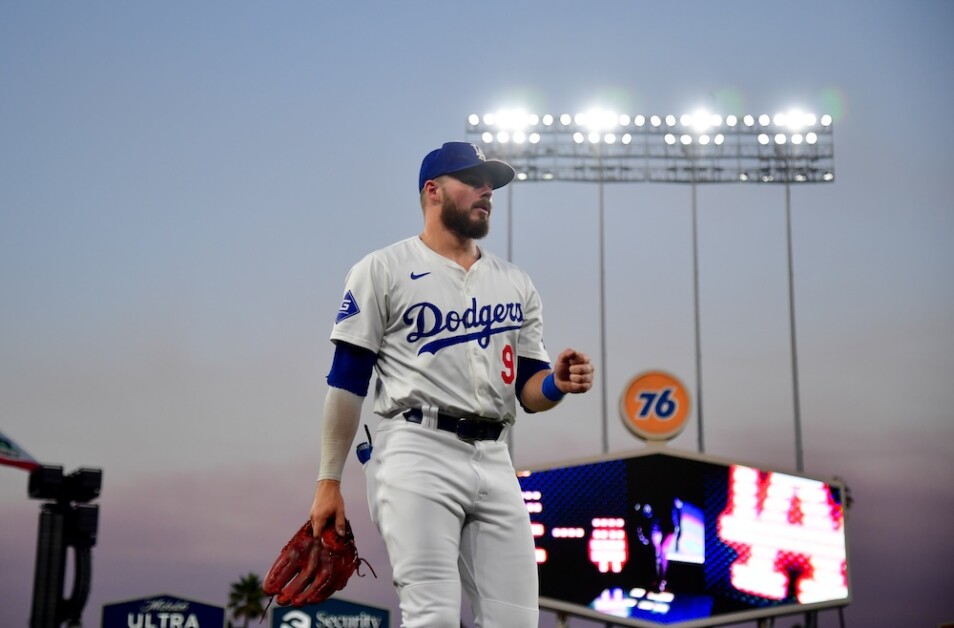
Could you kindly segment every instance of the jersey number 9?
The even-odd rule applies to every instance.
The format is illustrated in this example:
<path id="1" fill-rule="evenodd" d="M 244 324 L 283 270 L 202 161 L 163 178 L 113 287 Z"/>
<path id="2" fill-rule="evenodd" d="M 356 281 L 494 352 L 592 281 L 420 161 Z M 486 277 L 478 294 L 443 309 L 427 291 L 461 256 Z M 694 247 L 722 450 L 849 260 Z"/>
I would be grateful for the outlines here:
<path id="1" fill-rule="evenodd" d="M 502 353 L 502 361 L 505 368 L 501 372 L 502 379 L 508 385 L 513 383 L 515 378 L 516 372 L 513 347 L 509 344 L 504 346 Z"/>

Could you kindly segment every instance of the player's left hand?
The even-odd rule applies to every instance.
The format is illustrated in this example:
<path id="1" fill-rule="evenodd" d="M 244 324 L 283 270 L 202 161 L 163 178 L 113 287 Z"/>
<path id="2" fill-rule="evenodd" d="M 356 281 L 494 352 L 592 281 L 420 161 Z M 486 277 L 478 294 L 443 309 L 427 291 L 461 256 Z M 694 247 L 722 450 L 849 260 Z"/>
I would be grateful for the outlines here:
<path id="1" fill-rule="evenodd" d="M 577 394 L 586 392 L 592 388 L 594 368 L 587 354 L 569 348 L 562 351 L 557 358 L 553 369 L 554 382 L 559 390 L 568 394 Z"/>

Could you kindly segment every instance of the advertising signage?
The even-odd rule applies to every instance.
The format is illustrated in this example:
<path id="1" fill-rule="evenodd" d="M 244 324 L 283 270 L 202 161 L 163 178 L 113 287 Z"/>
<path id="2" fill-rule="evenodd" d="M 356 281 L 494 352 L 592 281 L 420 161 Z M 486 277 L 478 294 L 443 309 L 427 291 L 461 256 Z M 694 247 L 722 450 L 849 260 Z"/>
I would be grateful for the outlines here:
<path id="1" fill-rule="evenodd" d="M 763 469 L 736 462 L 720 461 L 701 455 L 655 447 L 623 457 L 607 457 L 520 472 L 520 481 L 535 539 L 542 607 L 626 626 L 699 628 L 844 605 L 850 602 L 843 495 L 845 489 L 840 483 Z"/>
<path id="2" fill-rule="evenodd" d="M 224 608 L 210 605 L 165 594 L 161 594 L 138 599 L 104 605 L 102 616 L 102 628 L 223 628 L 225 624 L 225 613 Z"/>
<path id="3" fill-rule="evenodd" d="M 275 607 L 271 612 L 271 628 L 390 628 L 389 623 L 390 612 L 387 610 L 335 598 L 317 604 L 307 605 L 299 608 L 283 607 Z"/>

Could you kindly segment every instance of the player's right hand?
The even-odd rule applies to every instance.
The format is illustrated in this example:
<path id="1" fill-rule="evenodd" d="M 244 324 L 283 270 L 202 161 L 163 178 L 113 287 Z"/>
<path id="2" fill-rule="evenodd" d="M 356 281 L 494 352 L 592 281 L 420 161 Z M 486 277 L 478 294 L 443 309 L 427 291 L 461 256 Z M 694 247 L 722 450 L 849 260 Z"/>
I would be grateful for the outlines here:
<path id="1" fill-rule="evenodd" d="M 594 368 L 588 355 L 582 352 L 568 348 L 560 353 L 555 363 L 553 372 L 558 388 L 565 393 L 579 394 L 589 391 L 592 386 L 594 375 Z"/>
<path id="2" fill-rule="evenodd" d="M 335 530 L 344 537 L 347 528 L 344 502 L 340 489 L 340 481 L 336 480 L 326 479 L 318 481 L 312 505 L 310 511 L 310 519 L 314 536 L 318 538 L 328 519 L 334 519 Z"/>

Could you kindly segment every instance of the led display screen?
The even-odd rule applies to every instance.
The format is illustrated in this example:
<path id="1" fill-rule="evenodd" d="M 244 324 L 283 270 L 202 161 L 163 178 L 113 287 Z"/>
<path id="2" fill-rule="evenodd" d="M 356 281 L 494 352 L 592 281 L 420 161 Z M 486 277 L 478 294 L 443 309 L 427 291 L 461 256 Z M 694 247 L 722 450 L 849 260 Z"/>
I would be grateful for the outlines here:
<path id="1" fill-rule="evenodd" d="M 519 477 L 535 540 L 542 607 L 634 626 L 676 625 L 691 628 L 844 605 L 850 601 L 842 485 L 730 462 L 718 462 L 699 454 L 647 451 L 632 455 L 521 472 Z"/>

